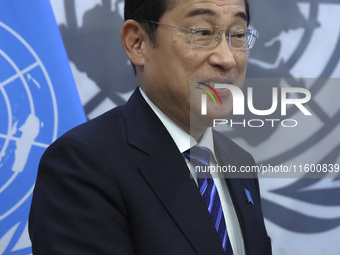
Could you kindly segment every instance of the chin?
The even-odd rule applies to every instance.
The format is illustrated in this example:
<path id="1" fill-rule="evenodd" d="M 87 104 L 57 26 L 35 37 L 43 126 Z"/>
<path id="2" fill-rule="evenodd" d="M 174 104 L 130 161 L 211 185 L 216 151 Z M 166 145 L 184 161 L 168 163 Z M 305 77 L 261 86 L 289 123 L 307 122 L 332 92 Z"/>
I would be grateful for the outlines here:
<path id="1" fill-rule="evenodd" d="M 190 116 L 190 122 L 191 126 L 196 128 L 199 129 L 205 129 L 209 127 L 213 127 L 214 125 L 215 120 L 219 119 L 223 120 L 227 118 L 230 114 L 231 112 L 231 108 L 224 108 L 223 110 L 219 109 L 219 110 L 214 109 L 209 111 L 209 108 L 207 114 L 208 115 L 201 115 L 201 113 L 193 115 Z"/>
<path id="2" fill-rule="evenodd" d="M 215 104 L 211 101 L 207 103 L 206 111 L 206 115 L 202 114 L 201 109 L 201 101 L 197 99 L 193 105 L 191 105 L 190 112 L 190 125 L 199 129 L 206 129 L 206 128 L 214 126 L 214 120 L 219 119 L 225 119 L 229 116 L 232 111 L 232 100 L 224 100 L 223 102 L 223 106 L 219 104 Z"/>

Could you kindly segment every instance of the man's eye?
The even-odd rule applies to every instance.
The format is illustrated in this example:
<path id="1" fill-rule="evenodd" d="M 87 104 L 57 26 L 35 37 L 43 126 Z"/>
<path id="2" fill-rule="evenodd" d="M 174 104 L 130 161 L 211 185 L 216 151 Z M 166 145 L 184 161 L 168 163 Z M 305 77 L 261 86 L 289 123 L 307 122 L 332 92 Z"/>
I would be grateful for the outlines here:
<path id="1" fill-rule="evenodd" d="M 195 34 L 201 36 L 208 36 L 212 34 L 211 31 L 210 31 L 207 29 L 195 29 Z"/>
<path id="2" fill-rule="evenodd" d="M 232 33 L 231 36 L 238 39 L 242 39 L 246 37 L 246 34 L 243 32 L 234 32 L 236 33 Z"/>

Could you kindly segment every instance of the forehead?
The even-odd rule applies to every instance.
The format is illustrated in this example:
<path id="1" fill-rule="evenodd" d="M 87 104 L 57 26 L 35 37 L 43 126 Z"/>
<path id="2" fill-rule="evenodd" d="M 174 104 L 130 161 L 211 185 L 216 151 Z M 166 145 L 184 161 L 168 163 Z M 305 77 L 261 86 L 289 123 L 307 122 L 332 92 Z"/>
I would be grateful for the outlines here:
<path id="1" fill-rule="evenodd" d="M 221 7 L 229 5 L 244 5 L 244 0 L 185 0 L 181 2 L 186 2 L 192 4 L 212 4 Z"/>
<path id="2" fill-rule="evenodd" d="M 247 21 L 248 19 L 245 8 L 245 4 L 244 0 L 177 0 L 177 3 L 174 8 L 164 14 L 170 14 L 176 18 L 181 20 L 190 18 L 194 18 L 202 16 L 209 16 L 213 18 L 223 19 L 238 18 L 242 20 Z"/>

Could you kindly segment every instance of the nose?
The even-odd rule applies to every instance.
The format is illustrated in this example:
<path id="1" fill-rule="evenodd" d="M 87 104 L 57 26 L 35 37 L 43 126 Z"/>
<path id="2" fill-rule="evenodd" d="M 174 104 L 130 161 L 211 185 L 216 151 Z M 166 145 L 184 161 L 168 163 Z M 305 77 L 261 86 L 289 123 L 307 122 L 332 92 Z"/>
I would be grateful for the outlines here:
<path id="1" fill-rule="evenodd" d="M 226 38 L 225 31 L 221 36 L 219 43 L 213 48 L 212 49 L 211 53 L 209 56 L 208 61 L 210 65 L 219 69 L 222 71 L 227 71 L 231 69 L 237 65 L 233 50 L 231 48 Z"/>

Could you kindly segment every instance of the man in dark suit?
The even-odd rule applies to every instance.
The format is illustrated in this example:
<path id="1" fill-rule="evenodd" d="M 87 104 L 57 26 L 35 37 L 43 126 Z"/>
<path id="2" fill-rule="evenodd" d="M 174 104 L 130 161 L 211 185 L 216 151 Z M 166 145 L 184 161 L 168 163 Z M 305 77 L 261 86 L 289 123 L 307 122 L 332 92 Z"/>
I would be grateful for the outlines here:
<path id="1" fill-rule="evenodd" d="M 224 106 L 218 108 L 207 102 L 208 115 L 202 116 L 200 102 L 202 91 L 199 83 L 191 81 L 198 79 L 210 87 L 222 82 L 242 87 L 249 50 L 252 46 L 253 32 L 246 29 L 249 22 L 249 4 L 243 0 L 184 0 L 131 0 L 125 2 L 125 21 L 121 34 L 124 49 L 135 67 L 139 86 L 127 103 L 108 112 L 103 115 L 68 132 L 49 147 L 41 160 L 30 213 L 29 229 L 34 254 L 120 254 L 124 255 L 141 254 L 145 255 L 196 254 L 208 255 L 212 254 L 263 255 L 271 254 L 271 244 L 264 225 L 257 178 L 213 178 L 197 178 L 191 159 L 195 156 L 191 147 L 200 148 L 207 152 L 209 165 L 231 165 L 237 169 L 255 164 L 252 156 L 230 140 L 210 129 L 213 119 L 225 118 L 231 111 L 232 99 L 229 90 L 216 89 Z M 219 198 L 207 207 L 204 193 L 211 184 L 210 198 Z M 216 222 L 210 205 L 220 209 Z M 202 179 L 210 183 L 202 189 Z"/>

